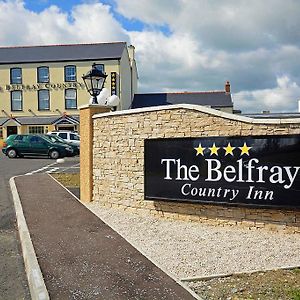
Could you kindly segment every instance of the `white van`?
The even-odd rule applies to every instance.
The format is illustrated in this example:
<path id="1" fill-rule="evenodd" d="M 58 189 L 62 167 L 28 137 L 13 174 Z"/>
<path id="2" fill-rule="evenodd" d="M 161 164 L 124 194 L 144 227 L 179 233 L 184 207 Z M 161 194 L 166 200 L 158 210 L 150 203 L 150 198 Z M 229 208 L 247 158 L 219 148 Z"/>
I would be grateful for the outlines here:
<path id="1" fill-rule="evenodd" d="M 69 131 L 53 131 L 46 133 L 50 135 L 54 135 L 58 136 L 63 139 L 67 141 L 67 142 L 71 142 L 76 145 L 80 146 L 80 137 L 78 133 L 77 132 Z"/>

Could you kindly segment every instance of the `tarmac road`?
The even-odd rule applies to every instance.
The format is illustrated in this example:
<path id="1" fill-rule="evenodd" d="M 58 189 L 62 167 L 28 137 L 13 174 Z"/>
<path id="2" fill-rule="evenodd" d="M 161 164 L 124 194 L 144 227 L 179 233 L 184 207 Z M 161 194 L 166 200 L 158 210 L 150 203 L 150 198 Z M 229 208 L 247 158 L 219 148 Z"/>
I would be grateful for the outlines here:
<path id="1" fill-rule="evenodd" d="M 18 233 L 16 229 L 15 215 L 12 198 L 9 185 L 9 179 L 14 176 L 25 174 L 32 171 L 40 169 L 50 164 L 55 164 L 55 161 L 47 158 L 24 158 L 10 159 L 4 156 L 1 151 L 0 156 L 0 271 L 0 299 L 6 300 L 11 299 L 30 299 L 30 295 L 29 291 L 18 237 Z M 79 158 L 71 158 L 72 162 L 77 159 L 79 162 Z M 45 169 L 40 172 L 44 172 L 48 169 Z M 56 166 L 62 167 L 58 163 Z M 27 187 L 33 189 L 37 187 Z"/>

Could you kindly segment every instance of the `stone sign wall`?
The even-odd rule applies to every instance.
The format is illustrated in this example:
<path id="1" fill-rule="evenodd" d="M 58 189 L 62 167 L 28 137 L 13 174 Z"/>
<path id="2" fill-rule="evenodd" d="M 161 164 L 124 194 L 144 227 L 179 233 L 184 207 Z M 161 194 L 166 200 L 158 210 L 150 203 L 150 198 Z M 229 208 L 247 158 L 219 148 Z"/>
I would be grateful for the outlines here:
<path id="1" fill-rule="evenodd" d="M 300 232 L 300 211 L 296 209 L 281 209 L 218 205 L 214 205 L 203 203 L 189 203 L 161 200 L 146 200 L 144 193 L 144 148 L 145 140 L 152 139 L 190 138 L 213 137 L 247 136 L 290 135 L 300 134 L 300 119 L 259 119 L 253 119 L 237 115 L 229 114 L 204 107 L 191 105 L 175 105 L 171 106 L 158 107 L 99 114 L 93 117 L 94 134 L 93 155 L 93 200 L 104 206 L 118 207 L 129 211 L 162 216 L 162 217 L 196 221 L 219 225 L 241 225 L 252 229 L 265 227 L 274 230 L 284 230 L 288 232 Z"/>

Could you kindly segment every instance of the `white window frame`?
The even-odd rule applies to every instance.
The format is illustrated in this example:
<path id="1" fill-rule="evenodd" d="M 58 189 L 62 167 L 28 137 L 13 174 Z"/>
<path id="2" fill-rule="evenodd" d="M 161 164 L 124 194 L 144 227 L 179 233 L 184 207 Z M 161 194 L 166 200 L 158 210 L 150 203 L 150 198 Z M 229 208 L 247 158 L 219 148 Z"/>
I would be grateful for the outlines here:
<path id="1" fill-rule="evenodd" d="M 45 66 L 41 66 L 37 68 L 37 82 L 40 83 L 49 83 L 50 78 L 49 73 L 49 67 Z M 47 70 L 47 74 L 46 76 L 41 74 L 40 75 L 41 70 Z"/>
<path id="2" fill-rule="evenodd" d="M 22 91 L 11 91 L 11 111 L 22 111 L 23 109 L 23 98 Z M 20 95 L 20 97 L 15 97 L 16 95 Z M 18 106 L 18 108 L 15 107 Z"/>
<path id="3" fill-rule="evenodd" d="M 41 111 L 50 110 L 50 94 L 49 90 L 45 89 L 40 89 L 42 90 L 38 90 L 38 110 Z M 47 92 L 48 96 L 48 98 L 41 98 L 41 93 L 43 92 Z M 43 102 L 48 104 L 46 108 L 42 108 L 40 104 L 42 103 L 40 102 Z"/>
<path id="4" fill-rule="evenodd" d="M 77 90 L 75 89 L 65 89 L 65 109 L 77 109 Z M 73 97 L 67 97 L 68 91 L 74 91 L 74 95 L 76 96 Z M 75 107 L 74 105 L 69 107 L 67 104 L 68 102 L 72 102 L 75 101 Z"/>

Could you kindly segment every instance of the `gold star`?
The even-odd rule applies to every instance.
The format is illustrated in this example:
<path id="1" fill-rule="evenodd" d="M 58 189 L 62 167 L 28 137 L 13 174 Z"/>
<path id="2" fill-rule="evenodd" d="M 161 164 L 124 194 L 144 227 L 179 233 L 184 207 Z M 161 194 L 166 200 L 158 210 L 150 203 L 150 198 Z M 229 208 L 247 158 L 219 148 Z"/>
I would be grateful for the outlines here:
<path id="1" fill-rule="evenodd" d="M 203 157 L 204 153 L 204 149 L 206 149 L 202 147 L 201 143 L 198 144 L 200 145 L 196 148 L 194 148 L 197 152 L 196 156 L 198 156 L 200 153 Z"/>
<path id="2" fill-rule="evenodd" d="M 241 157 L 243 154 L 247 154 L 249 157 L 249 151 L 252 147 L 247 146 L 247 145 L 245 142 L 244 145 L 241 147 L 238 148 L 241 150 Z"/>
<path id="3" fill-rule="evenodd" d="M 231 154 L 233 157 L 233 151 L 235 148 L 236 147 L 232 147 L 230 143 L 228 143 L 227 147 L 223 147 L 224 150 L 225 148 L 226 154 L 225 152 L 225 157 L 227 154 Z"/>
<path id="4" fill-rule="evenodd" d="M 216 148 L 215 142 L 212 147 L 209 148 L 211 152 L 212 153 L 210 155 L 214 154 L 218 155 L 218 150 L 221 148 L 217 147 Z"/>

